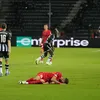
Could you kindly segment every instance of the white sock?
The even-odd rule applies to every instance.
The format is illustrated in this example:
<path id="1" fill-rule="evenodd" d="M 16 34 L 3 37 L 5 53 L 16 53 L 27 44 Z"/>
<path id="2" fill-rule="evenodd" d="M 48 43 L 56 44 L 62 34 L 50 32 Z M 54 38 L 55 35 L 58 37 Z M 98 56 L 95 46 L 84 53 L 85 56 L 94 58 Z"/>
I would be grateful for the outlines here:
<path id="1" fill-rule="evenodd" d="M 2 67 L 0 67 L 0 73 L 2 73 Z"/>
<path id="2" fill-rule="evenodd" d="M 37 60 L 41 60 L 41 57 L 40 57 L 38 58 L 37 59 Z"/>
<path id="3" fill-rule="evenodd" d="M 47 62 L 50 62 L 51 59 L 48 59 Z"/>
<path id="4" fill-rule="evenodd" d="M 27 81 L 22 81 L 23 84 L 27 83 L 25 82 Z"/>
<path id="5" fill-rule="evenodd" d="M 9 69 L 6 69 L 6 73 L 9 73 Z"/>
<path id="6" fill-rule="evenodd" d="M 21 82 L 24 84 L 28 84 L 28 82 L 24 81 Z"/>
<path id="7" fill-rule="evenodd" d="M 28 84 L 28 82 L 25 83 Z"/>

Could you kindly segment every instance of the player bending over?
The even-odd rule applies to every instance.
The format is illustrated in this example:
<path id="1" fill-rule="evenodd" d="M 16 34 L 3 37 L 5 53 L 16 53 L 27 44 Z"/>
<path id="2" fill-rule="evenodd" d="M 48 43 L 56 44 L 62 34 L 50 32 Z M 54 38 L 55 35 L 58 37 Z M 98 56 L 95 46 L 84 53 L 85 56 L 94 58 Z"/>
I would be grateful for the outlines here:
<path id="1" fill-rule="evenodd" d="M 11 51 L 11 33 L 9 33 L 6 31 L 7 27 L 8 26 L 4 23 L 2 24 L 1 25 L 2 30 L 0 30 L 0 76 L 3 76 L 2 65 L 2 59 L 5 58 L 5 65 L 6 73 L 5 74 L 6 76 L 9 75 L 9 61 L 8 63 L 9 54 Z"/>
<path id="2" fill-rule="evenodd" d="M 39 64 L 39 63 L 41 60 L 42 59 L 48 56 L 47 55 L 49 52 L 50 56 L 48 58 L 47 62 L 46 63 L 47 65 L 51 65 L 52 63 L 52 58 L 54 54 L 54 50 L 53 41 L 54 40 L 57 35 L 58 37 L 59 31 L 58 33 L 55 29 L 57 28 L 55 28 L 53 32 L 52 30 L 52 34 L 49 36 L 44 44 L 43 49 L 44 49 L 44 53 L 39 57 L 36 59 L 35 63 L 38 64 Z"/>
<path id="3" fill-rule="evenodd" d="M 19 81 L 19 84 L 68 84 L 69 80 L 67 78 L 63 78 L 62 73 L 58 72 L 39 72 L 36 76 L 36 77 L 28 79 L 29 80 L 23 81 Z"/>

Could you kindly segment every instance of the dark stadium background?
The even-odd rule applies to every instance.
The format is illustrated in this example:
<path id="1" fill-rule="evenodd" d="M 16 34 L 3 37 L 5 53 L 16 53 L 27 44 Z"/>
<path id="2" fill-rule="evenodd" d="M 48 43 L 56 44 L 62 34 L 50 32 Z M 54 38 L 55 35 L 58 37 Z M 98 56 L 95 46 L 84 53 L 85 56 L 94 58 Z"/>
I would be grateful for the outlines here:
<path id="1" fill-rule="evenodd" d="M 12 32 L 12 45 L 9 62 L 9 67 L 10 75 L 5 77 L 5 64 L 3 59 L 3 75 L 0 79 L 0 100 L 100 100 L 100 0 L 0 0 L 0 23 L 7 23 L 8 27 L 7 31 Z M 46 62 L 49 56 L 44 59 L 44 64 L 35 65 L 35 61 L 40 55 L 39 39 L 42 33 L 44 24 L 48 24 L 52 28 L 56 27 L 60 34 L 61 34 L 60 38 L 56 38 L 54 41 L 56 47 L 54 52 L 54 56 L 52 61 L 52 65 L 47 65 Z M 55 71 L 62 72 L 63 76 L 69 79 L 69 85 L 61 84 L 35 85 L 24 85 L 17 83 L 20 81 L 26 80 L 32 77 L 36 76 L 37 73 L 42 72 L 57 72 Z"/>
<path id="2" fill-rule="evenodd" d="M 59 38 L 66 39 L 66 38 L 70 39 L 71 37 L 76 38 L 77 38 L 79 41 L 81 37 L 82 40 L 86 39 L 90 42 L 93 41 L 86 47 L 100 47 L 100 45 L 97 43 L 100 42 L 99 38 L 98 40 L 94 39 L 100 37 L 100 30 L 99 32 L 100 26 L 100 0 L 19 0 L 0 0 L 0 21 L 1 23 L 4 22 L 8 24 L 8 31 L 11 31 L 13 35 L 12 41 L 12 45 L 15 46 L 16 46 L 16 37 L 19 36 L 30 36 L 33 38 L 39 38 L 43 29 L 43 25 L 47 23 L 48 25 L 49 23 L 49 27 L 57 27 L 61 34 L 61 37 Z"/>

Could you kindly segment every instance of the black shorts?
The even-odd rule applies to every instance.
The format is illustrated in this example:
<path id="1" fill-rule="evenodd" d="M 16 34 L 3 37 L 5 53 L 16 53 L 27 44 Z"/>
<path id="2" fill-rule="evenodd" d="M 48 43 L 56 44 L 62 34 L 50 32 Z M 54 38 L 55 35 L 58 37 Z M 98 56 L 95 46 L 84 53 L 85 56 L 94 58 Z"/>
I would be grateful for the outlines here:
<path id="1" fill-rule="evenodd" d="M 47 52 L 51 51 L 52 47 L 47 43 L 45 43 L 43 48 L 45 53 L 47 50 Z"/>
<path id="2" fill-rule="evenodd" d="M 54 50 L 53 46 L 47 43 L 45 43 L 44 46 L 44 53 L 45 57 L 46 57 L 48 53 L 52 56 L 54 55 Z"/>
<path id="3" fill-rule="evenodd" d="M 9 58 L 9 53 L 7 52 L 0 52 L 0 58 L 5 58 L 5 59 Z"/>

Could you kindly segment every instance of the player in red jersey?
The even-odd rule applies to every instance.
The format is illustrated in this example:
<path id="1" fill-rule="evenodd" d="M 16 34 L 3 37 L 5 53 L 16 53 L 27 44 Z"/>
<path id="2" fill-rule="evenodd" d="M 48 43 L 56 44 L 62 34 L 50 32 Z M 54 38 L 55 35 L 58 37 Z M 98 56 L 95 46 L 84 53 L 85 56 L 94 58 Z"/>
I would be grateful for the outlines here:
<path id="1" fill-rule="evenodd" d="M 1 31 L 4 29 L 0 28 L 0 32 Z"/>
<path id="2" fill-rule="evenodd" d="M 25 81 L 21 81 L 18 83 L 23 84 L 51 84 L 49 83 L 53 84 L 51 83 L 56 84 L 68 84 L 69 80 L 67 78 L 63 78 L 62 73 L 58 72 L 40 72 L 36 75 L 37 76 L 33 78 L 33 77 Z"/>
<path id="3" fill-rule="evenodd" d="M 51 34 L 51 31 L 49 29 L 47 24 L 45 24 L 44 27 L 44 29 L 42 33 L 42 37 L 40 45 L 41 47 L 41 52 L 40 50 L 41 56 L 44 52 L 44 49 L 43 48 L 44 44 L 48 38 Z M 43 63 L 43 59 L 42 60 L 41 58 L 40 63 Z"/>

